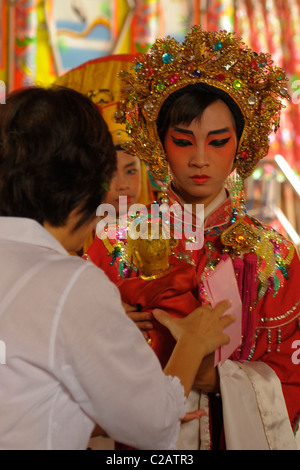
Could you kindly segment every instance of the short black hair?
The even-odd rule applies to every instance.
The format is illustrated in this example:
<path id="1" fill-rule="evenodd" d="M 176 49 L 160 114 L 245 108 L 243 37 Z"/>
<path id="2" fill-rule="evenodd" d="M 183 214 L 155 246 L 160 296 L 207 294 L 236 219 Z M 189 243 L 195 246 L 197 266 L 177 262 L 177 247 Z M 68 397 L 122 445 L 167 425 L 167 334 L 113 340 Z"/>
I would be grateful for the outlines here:
<path id="1" fill-rule="evenodd" d="M 222 90 L 216 88 L 206 84 L 200 84 L 188 85 L 170 95 L 163 104 L 158 116 L 157 123 L 158 134 L 163 145 L 166 134 L 170 126 L 175 126 L 179 124 L 184 124 L 189 125 L 195 118 L 200 119 L 205 109 L 210 105 L 218 100 L 222 100 L 228 107 L 231 112 L 235 122 L 238 141 L 242 134 L 245 123 L 243 115 L 238 106 L 230 96 Z"/>
<path id="2" fill-rule="evenodd" d="M 69 214 L 77 207 L 81 216 L 77 228 L 96 215 L 97 208 L 104 198 L 107 186 L 116 167 L 116 153 L 109 130 L 97 107 L 89 98 L 74 90 L 62 87 L 43 88 L 34 86 L 15 91 L 8 96 L 5 104 L 0 106 L 0 216 L 32 218 L 42 224 L 46 222 L 56 227 L 65 225 Z"/>

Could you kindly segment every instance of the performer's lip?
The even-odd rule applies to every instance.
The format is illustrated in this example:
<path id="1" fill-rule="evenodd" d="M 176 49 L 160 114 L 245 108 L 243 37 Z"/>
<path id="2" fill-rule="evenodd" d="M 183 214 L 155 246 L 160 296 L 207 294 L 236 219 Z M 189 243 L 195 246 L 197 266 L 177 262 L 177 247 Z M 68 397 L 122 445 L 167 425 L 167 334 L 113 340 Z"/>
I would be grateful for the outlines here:
<path id="1" fill-rule="evenodd" d="M 207 175 L 195 175 L 191 178 L 195 183 L 200 184 L 202 184 L 208 181 L 211 178 Z"/>
<path id="2" fill-rule="evenodd" d="M 127 195 L 127 203 L 130 204 L 131 204 L 132 200 L 133 200 L 133 196 Z"/>

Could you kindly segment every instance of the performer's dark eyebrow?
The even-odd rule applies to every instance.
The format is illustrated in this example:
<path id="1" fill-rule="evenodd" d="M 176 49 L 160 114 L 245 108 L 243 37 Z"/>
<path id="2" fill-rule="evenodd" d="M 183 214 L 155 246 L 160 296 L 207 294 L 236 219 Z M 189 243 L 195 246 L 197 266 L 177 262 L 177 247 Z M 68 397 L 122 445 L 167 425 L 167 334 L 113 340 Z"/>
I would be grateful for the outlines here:
<path id="1" fill-rule="evenodd" d="M 124 168 L 134 167 L 135 166 L 135 162 L 134 161 L 130 163 L 129 163 L 124 166 Z"/>
<path id="2" fill-rule="evenodd" d="M 194 135 L 193 131 L 186 129 L 181 128 L 174 126 L 174 130 L 177 132 L 187 134 Z"/>
<path id="3" fill-rule="evenodd" d="M 208 132 L 208 136 L 216 134 L 222 134 L 228 132 L 229 132 L 229 128 L 227 127 L 223 128 L 214 130 Z M 174 126 L 174 130 L 177 132 L 187 134 L 194 135 L 192 130 L 185 129 Z"/>
<path id="4" fill-rule="evenodd" d="M 227 127 L 225 128 L 213 130 L 208 133 L 208 136 L 214 134 L 222 134 L 228 132 L 229 132 L 229 128 Z"/>

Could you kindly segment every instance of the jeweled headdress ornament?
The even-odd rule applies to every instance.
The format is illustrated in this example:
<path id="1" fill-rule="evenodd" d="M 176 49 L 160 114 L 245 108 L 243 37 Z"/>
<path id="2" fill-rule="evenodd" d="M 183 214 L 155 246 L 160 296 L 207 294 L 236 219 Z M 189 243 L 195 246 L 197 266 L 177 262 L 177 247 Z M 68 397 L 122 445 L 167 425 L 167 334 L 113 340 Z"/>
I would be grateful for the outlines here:
<path id="1" fill-rule="evenodd" d="M 115 146 L 121 145 L 128 140 L 128 136 L 125 129 L 124 125 L 116 122 L 115 115 L 118 103 L 117 102 L 113 102 L 99 107 L 102 115 L 107 125 L 110 132 Z"/>
<path id="2" fill-rule="evenodd" d="M 124 83 L 123 92 L 116 119 L 126 123 L 126 128 L 131 140 L 127 148 L 128 152 L 147 162 L 154 176 L 162 180 L 166 176 L 168 167 L 165 153 L 157 131 L 157 118 L 164 102 L 173 93 L 189 85 L 202 83 L 226 93 L 238 106 L 245 121 L 236 156 L 236 168 L 242 178 L 248 177 L 259 160 L 268 154 L 269 146 L 269 136 L 272 131 L 276 132 L 280 124 L 280 112 L 283 106 L 282 98 L 290 99 L 286 86 L 287 78 L 285 73 L 281 68 L 274 66 L 270 55 L 266 53 L 255 53 L 231 33 L 225 31 L 213 32 L 205 32 L 198 26 L 194 26 L 182 44 L 171 37 L 157 40 L 148 53 L 137 58 L 131 71 L 121 72 L 120 75 Z"/>

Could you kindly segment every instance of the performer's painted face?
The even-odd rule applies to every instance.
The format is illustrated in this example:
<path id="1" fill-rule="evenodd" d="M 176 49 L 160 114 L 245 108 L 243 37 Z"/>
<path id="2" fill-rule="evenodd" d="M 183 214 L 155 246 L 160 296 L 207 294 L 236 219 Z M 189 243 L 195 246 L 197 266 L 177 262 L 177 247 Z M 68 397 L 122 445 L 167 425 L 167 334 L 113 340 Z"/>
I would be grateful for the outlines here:
<path id="1" fill-rule="evenodd" d="M 204 111 L 200 119 L 194 119 L 190 125 L 180 124 L 169 128 L 166 134 L 164 146 L 173 177 L 173 184 L 177 192 L 187 204 L 209 204 L 221 190 L 227 177 L 231 173 L 238 143 L 234 119 L 227 105 L 223 101 L 218 100 L 208 106 Z"/>
<path id="2" fill-rule="evenodd" d="M 138 201 L 141 190 L 141 170 L 140 161 L 137 157 L 129 155 L 121 150 L 117 152 L 117 170 L 114 174 L 109 185 L 110 189 L 106 196 L 105 202 L 114 206 L 116 210 L 116 214 L 119 214 L 119 196 L 127 196 L 127 206 L 134 204 Z"/>

